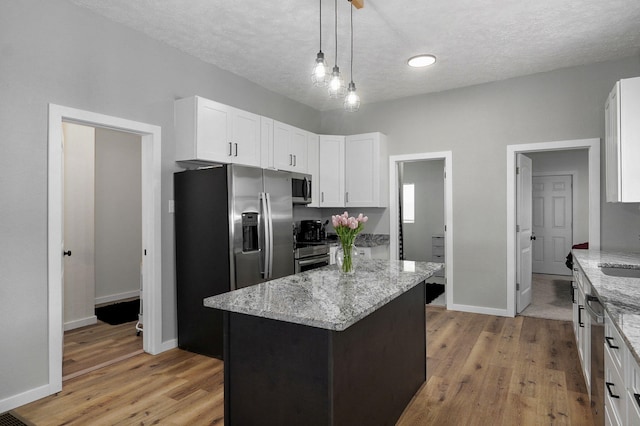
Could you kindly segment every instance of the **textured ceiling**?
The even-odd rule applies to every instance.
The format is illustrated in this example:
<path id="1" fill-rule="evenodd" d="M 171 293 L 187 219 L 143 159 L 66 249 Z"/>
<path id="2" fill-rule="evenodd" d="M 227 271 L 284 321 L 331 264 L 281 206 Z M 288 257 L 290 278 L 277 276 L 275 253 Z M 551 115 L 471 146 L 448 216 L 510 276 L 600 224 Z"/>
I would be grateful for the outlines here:
<path id="1" fill-rule="evenodd" d="M 572 66 L 636 55 L 640 53 L 640 0 L 412 0 L 365 0 L 365 8 L 354 11 L 354 80 L 364 104 L 450 89 Z M 311 87 L 310 74 L 318 48 L 318 0 L 231 0 L 69 0 L 74 3 L 135 29 L 212 64 L 246 78 L 268 89 L 320 110 L 341 108 L 342 101 L 328 99 L 325 89 Z M 347 83 L 349 79 L 349 2 L 338 0 L 338 63 Z M 335 50 L 333 1 L 323 0 L 323 47 L 330 68 L 334 63 Z M 406 64 L 407 58 L 420 53 L 431 53 L 438 57 L 437 65 L 426 69 L 411 69 Z"/>

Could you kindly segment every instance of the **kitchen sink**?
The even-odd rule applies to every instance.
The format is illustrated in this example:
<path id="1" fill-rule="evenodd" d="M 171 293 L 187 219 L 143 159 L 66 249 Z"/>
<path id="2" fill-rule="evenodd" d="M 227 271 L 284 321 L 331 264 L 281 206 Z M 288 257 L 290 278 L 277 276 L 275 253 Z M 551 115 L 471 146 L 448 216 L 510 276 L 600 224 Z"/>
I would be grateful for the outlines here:
<path id="1" fill-rule="evenodd" d="M 629 278 L 640 278 L 640 269 L 636 268 L 628 268 L 622 267 L 608 266 L 606 267 L 599 267 L 602 273 L 608 276 L 620 277 Z"/>

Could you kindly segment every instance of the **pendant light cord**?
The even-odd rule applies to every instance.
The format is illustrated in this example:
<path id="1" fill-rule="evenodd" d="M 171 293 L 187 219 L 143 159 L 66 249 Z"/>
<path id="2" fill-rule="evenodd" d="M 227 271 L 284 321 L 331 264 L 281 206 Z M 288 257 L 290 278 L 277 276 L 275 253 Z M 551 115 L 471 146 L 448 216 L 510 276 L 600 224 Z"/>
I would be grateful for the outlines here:
<path id="1" fill-rule="evenodd" d="M 335 13 L 335 61 L 334 65 L 337 66 L 337 59 L 338 55 L 337 51 L 338 47 L 338 28 L 337 30 L 338 22 L 337 4 L 337 0 L 335 0 L 335 5 L 334 9 Z"/>
<path id="2" fill-rule="evenodd" d="M 349 0 L 350 4 L 350 21 L 351 41 L 351 57 L 350 74 L 351 82 L 353 82 L 353 7 L 352 0 Z"/>
<path id="3" fill-rule="evenodd" d="M 322 44 L 322 0 L 319 0 L 319 24 L 320 28 L 319 35 L 319 51 L 322 52 L 321 48 Z"/>

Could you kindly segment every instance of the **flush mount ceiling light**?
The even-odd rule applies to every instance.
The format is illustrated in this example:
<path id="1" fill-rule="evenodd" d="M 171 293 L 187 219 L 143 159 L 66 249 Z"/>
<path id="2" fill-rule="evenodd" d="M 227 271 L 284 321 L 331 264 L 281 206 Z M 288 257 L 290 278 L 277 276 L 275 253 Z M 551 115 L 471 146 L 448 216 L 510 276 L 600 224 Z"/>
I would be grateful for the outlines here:
<path id="1" fill-rule="evenodd" d="M 429 66 L 435 64 L 437 58 L 433 55 L 427 54 L 421 54 L 408 59 L 407 64 L 412 67 L 416 68 L 420 68 Z"/>

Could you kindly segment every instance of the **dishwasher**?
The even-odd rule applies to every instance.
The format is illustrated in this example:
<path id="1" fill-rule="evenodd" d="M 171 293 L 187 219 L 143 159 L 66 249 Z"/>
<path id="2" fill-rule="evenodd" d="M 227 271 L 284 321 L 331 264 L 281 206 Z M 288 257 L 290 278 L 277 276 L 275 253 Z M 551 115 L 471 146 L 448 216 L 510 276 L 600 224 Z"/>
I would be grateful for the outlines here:
<path id="1" fill-rule="evenodd" d="M 589 294 L 585 294 L 584 309 L 591 318 L 590 335 L 591 350 L 590 357 L 590 365 L 591 407 L 594 423 L 594 425 L 600 426 L 605 424 L 604 415 L 605 406 L 604 405 L 605 380 L 604 357 L 604 308 L 597 297 Z"/>

